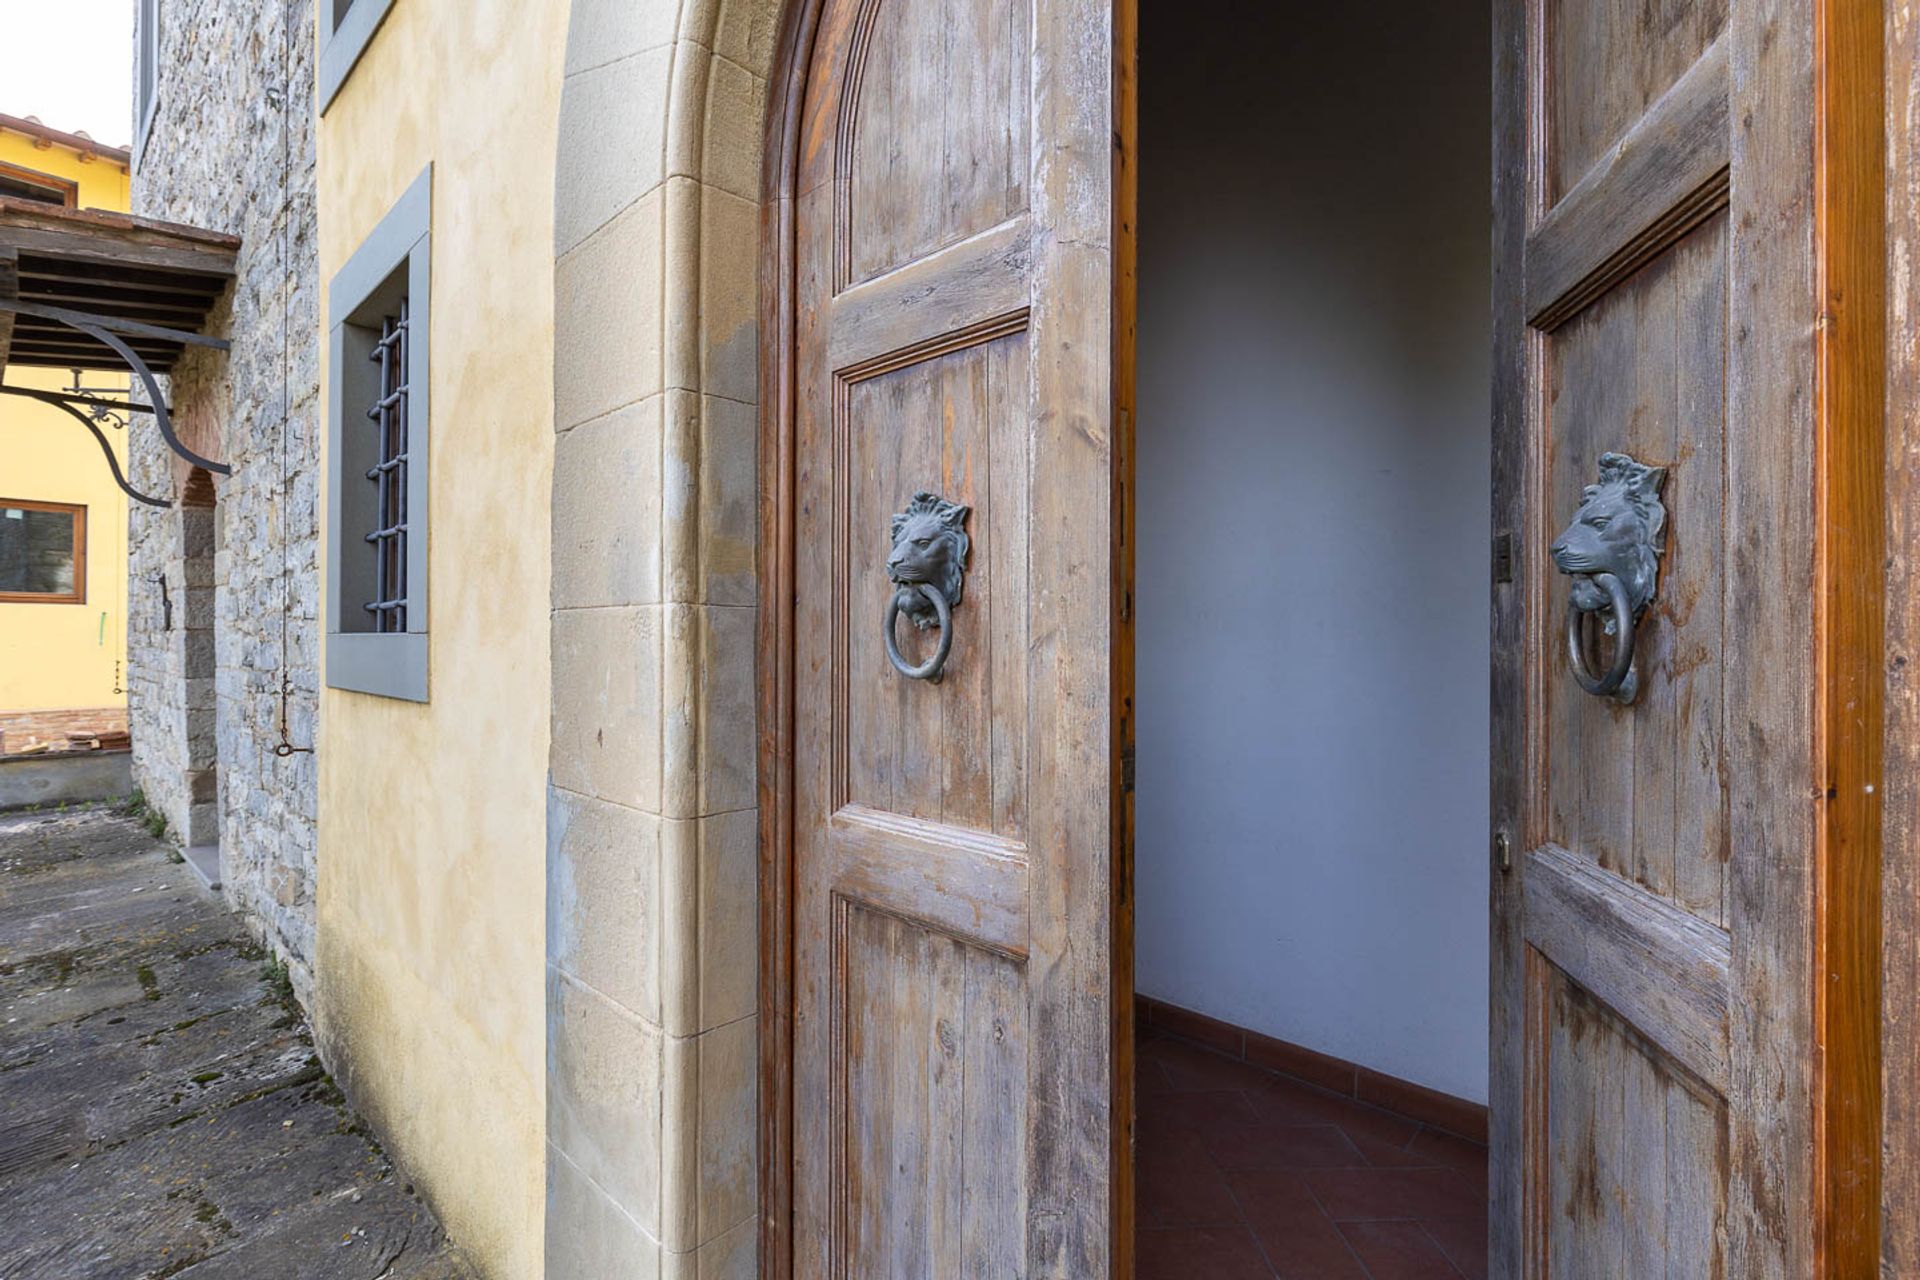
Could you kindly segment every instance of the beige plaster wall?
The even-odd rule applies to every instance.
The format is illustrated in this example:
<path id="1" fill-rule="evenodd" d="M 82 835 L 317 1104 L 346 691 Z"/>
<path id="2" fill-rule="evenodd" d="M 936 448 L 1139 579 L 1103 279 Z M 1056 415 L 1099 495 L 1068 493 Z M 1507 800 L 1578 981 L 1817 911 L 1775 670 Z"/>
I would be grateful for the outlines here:
<path id="1" fill-rule="evenodd" d="M 759 159 L 778 0 L 574 0 L 560 136 L 556 209 L 551 797 L 549 814 L 547 1275 L 748 1279 L 755 1274 L 756 872 L 754 677 Z"/>
<path id="2" fill-rule="evenodd" d="M 548 731 L 549 501 L 553 452 L 553 191 L 567 0 L 398 0 L 318 127 L 318 212 L 322 287 L 426 165 L 432 163 L 430 702 L 418 705 L 323 688 L 320 704 L 317 1019 L 325 1059 L 464 1249 L 494 1278 L 541 1275 L 543 1203 L 543 859 Z"/>

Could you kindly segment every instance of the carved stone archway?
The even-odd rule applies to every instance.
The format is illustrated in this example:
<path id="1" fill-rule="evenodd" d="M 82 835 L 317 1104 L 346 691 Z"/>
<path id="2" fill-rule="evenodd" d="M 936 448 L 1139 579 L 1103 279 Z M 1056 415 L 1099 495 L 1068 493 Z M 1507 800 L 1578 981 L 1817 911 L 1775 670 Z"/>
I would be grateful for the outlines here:
<path id="1" fill-rule="evenodd" d="M 546 1272 L 552 1276 L 627 1274 L 746 1277 L 756 1274 L 757 860 L 755 669 L 758 380 L 757 274 L 766 101 L 782 0 L 573 0 L 557 155 L 552 632 L 552 704 L 548 836 Z"/>

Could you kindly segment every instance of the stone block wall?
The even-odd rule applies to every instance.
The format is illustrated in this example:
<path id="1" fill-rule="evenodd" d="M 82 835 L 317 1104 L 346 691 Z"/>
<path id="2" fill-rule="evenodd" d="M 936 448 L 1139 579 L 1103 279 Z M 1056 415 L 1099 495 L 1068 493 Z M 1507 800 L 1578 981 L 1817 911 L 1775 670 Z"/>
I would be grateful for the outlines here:
<path id="1" fill-rule="evenodd" d="M 231 465 L 229 477 L 191 471 L 171 454 L 150 426 L 132 432 L 130 468 L 137 487 L 176 498 L 173 511 L 134 508 L 130 520 L 129 684 L 136 780 L 179 837 L 191 843 L 219 842 L 224 892 L 289 964 L 300 998 L 309 995 L 314 941 L 316 773 L 312 748 L 317 690 L 317 572 L 318 278 L 314 191 L 314 14 L 311 0 L 162 0 L 157 100 L 150 134 L 134 141 L 133 212 L 241 236 L 237 279 L 210 321 L 210 330 L 232 342 L 228 353 L 193 348 L 175 367 L 169 392 L 181 435 L 200 452 Z"/>
<path id="2" fill-rule="evenodd" d="M 547 1275 L 754 1276 L 757 1264 L 757 828 L 755 696 L 758 232 L 761 147 L 778 0 L 693 0 L 642 7 L 615 0 L 573 0 L 557 159 L 551 759 L 548 840 Z"/>

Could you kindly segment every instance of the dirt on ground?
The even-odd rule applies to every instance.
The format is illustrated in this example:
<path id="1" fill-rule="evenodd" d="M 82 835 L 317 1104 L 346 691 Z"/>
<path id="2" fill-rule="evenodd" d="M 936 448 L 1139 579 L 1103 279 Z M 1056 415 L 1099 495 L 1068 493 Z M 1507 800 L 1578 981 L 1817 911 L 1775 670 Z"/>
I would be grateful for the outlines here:
<path id="1" fill-rule="evenodd" d="M 347 1105 L 315 1055 L 310 1031 L 284 977 L 215 894 L 204 889 L 172 848 L 148 833 L 137 810 L 92 807 L 76 811 L 0 813 L 0 1280 L 463 1280 L 470 1276 L 430 1213 Z"/>

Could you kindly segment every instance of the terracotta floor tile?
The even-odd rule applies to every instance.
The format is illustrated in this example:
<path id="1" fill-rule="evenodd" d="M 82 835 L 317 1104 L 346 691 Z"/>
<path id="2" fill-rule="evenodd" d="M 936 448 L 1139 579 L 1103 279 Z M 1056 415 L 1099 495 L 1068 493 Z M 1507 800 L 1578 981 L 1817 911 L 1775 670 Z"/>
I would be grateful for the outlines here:
<path id="1" fill-rule="evenodd" d="M 1487 1147 L 1438 1130 L 1427 1128 L 1417 1134 L 1408 1145 L 1408 1150 L 1428 1158 L 1427 1162 L 1445 1165 L 1484 1176 L 1487 1168 Z"/>
<path id="2" fill-rule="evenodd" d="M 1143 1133 L 1137 1152 L 1136 1216 L 1142 1229 L 1164 1229 L 1237 1224 L 1242 1216 L 1223 1176 L 1207 1154 L 1198 1134 L 1188 1130 L 1164 1130 L 1151 1135 Z"/>
<path id="3" fill-rule="evenodd" d="M 1136 1050 L 1139 1056 L 1155 1062 L 1165 1070 L 1172 1088 L 1179 1091 L 1235 1089 L 1260 1089 L 1276 1078 L 1271 1073 L 1238 1060 L 1180 1041 L 1160 1039 L 1142 1042 Z"/>
<path id="4" fill-rule="evenodd" d="M 1338 1125 L 1358 1144 L 1363 1140 L 1379 1145 L 1403 1148 L 1420 1132 L 1421 1125 L 1361 1103 L 1334 1095 L 1283 1077 L 1270 1077 L 1260 1089 L 1249 1091 L 1248 1097 L 1256 1112 L 1279 1124 L 1331 1123 Z"/>
<path id="5" fill-rule="evenodd" d="M 1138 1248 L 1141 1280 L 1270 1280 L 1362 1280 L 1487 1279 L 1485 1149 L 1389 1113 L 1282 1077 L 1180 1041 L 1142 1039 L 1137 1098 Z"/>
<path id="6" fill-rule="evenodd" d="M 1138 1122 L 1141 1131 L 1190 1130 L 1198 1132 L 1244 1128 L 1259 1122 L 1244 1092 L 1237 1090 L 1210 1090 L 1175 1092 L 1155 1097 L 1150 1106 L 1140 1107 Z"/>
<path id="7" fill-rule="evenodd" d="M 1283 1171 L 1246 1171 L 1228 1175 L 1233 1195 L 1280 1280 L 1368 1280 L 1367 1274 L 1339 1231 L 1323 1212 L 1299 1174 Z"/>
<path id="8" fill-rule="evenodd" d="M 1273 1274 L 1247 1228 L 1237 1225 L 1221 1228 L 1140 1231 L 1136 1243 L 1138 1280 L 1272 1280 Z"/>
<path id="9" fill-rule="evenodd" d="M 1460 1280 L 1460 1274 L 1419 1223 L 1411 1221 L 1379 1221 L 1341 1224 L 1341 1231 L 1374 1280 Z"/>
<path id="10" fill-rule="evenodd" d="M 1487 1280 L 1489 1270 L 1487 1224 L 1484 1215 L 1474 1218 L 1423 1220 L 1422 1225 L 1466 1280 Z"/>
<path id="11" fill-rule="evenodd" d="M 1463 1218 L 1485 1213 L 1484 1181 L 1457 1170 L 1441 1168 L 1390 1169 L 1391 1168 L 1317 1170 L 1302 1175 L 1330 1217 L 1337 1221 L 1413 1218 Z"/>
<path id="12" fill-rule="evenodd" d="M 1237 1124 L 1223 1119 L 1201 1125 L 1199 1131 L 1210 1155 L 1222 1170 L 1336 1168 L 1364 1166 L 1368 1163 L 1342 1131 L 1333 1125 L 1285 1126 L 1250 1118 Z"/>

